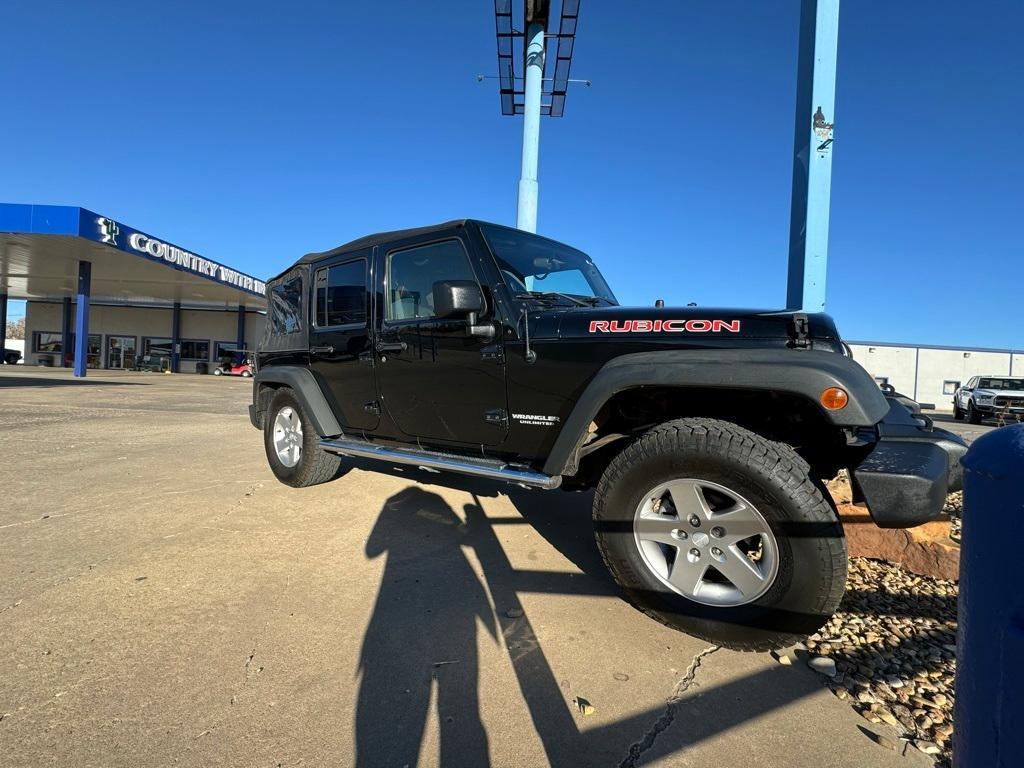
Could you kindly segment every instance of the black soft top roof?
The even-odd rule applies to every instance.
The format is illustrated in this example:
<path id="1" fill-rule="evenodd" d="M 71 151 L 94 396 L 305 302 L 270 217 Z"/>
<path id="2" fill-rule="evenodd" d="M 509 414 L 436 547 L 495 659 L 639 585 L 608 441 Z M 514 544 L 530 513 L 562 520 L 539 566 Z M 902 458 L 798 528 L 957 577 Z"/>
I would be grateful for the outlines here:
<path id="1" fill-rule="evenodd" d="M 315 262 L 338 255 L 421 235 L 453 229 L 466 224 L 470 219 L 460 219 L 427 226 L 383 232 L 367 235 L 326 251 L 306 254 L 271 280 L 275 280 L 298 266 Z"/>

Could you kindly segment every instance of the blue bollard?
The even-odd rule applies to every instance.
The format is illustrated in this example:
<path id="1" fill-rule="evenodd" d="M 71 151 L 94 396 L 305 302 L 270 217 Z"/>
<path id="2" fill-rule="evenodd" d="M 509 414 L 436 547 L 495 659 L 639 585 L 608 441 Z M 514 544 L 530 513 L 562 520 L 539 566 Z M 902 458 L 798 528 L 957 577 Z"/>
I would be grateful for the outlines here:
<path id="1" fill-rule="evenodd" d="M 959 768 L 1019 768 L 1024 765 L 1024 424 L 994 430 L 976 441 L 962 460 L 964 468 L 964 504 L 958 613 L 958 652 L 954 722 L 954 767 Z"/>

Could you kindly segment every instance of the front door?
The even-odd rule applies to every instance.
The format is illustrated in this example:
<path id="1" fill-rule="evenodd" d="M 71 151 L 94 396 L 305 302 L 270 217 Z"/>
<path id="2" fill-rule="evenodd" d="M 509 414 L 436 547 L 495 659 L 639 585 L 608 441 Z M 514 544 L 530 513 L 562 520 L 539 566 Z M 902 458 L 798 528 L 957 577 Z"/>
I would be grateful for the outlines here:
<path id="1" fill-rule="evenodd" d="M 368 250 L 361 253 L 348 253 L 333 262 L 328 262 L 314 272 L 313 324 L 310 345 L 310 357 L 313 370 L 326 386 L 324 390 L 342 427 L 351 430 L 373 430 L 379 421 L 380 407 L 376 397 L 373 376 L 374 359 L 370 343 L 369 323 L 368 271 L 373 251 Z"/>
<path id="2" fill-rule="evenodd" d="M 127 336 L 108 336 L 108 360 L 107 367 L 111 369 L 130 369 L 134 367 L 136 350 L 136 341 L 135 337 Z"/>
<path id="3" fill-rule="evenodd" d="M 433 312 L 433 285 L 443 280 L 478 280 L 463 239 L 452 237 L 444 240 L 407 245 L 385 253 L 375 282 L 383 291 L 384 303 L 376 347 L 378 383 L 384 407 L 399 430 L 407 436 L 475 445 L 497 445 L 503 441 L 508 430 L 505 379 L 500 333 L 493 340 L 468 335 L 466 319 L 438 319 Z"/>

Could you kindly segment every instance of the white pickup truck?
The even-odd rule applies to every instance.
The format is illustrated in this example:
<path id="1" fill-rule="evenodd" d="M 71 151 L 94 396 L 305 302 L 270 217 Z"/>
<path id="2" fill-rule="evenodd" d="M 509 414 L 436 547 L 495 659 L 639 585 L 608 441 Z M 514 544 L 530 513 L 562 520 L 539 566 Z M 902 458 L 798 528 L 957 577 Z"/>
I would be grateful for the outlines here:
<path id="1" fill-rule="evenodd" d="M 1016 415 L 1024 415 L 1024 377 L 975 376 L 967 384 L 958 388 L 953 396 L 954 415 L 957 420 L 967 419 L 970 423 L 980 424 L 984 417 L 1004 413 Z"/>

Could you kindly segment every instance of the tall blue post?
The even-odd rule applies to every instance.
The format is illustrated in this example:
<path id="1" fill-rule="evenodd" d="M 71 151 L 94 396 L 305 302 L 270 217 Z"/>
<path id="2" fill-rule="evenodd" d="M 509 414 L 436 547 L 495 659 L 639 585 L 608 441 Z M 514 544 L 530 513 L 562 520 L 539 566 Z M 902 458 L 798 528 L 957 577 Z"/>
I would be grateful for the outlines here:
<path id="1" fill-rule="evenodd" d="M 71 338 L 72 334 L 72 320 L 71 297 L 67 296 L 63 298 L 62 311 L 62 338 L 60 367 L 67 367 L 67 361 L 69 353 L 72 348 Z"/>
<path id="2" fill-rule="evenodd" d="M 180 321 L 181 307 L 180 302 L 174 302 L 172 312 L 172 331 L 171 354 L 171 373 L 179 373 L 180 357 Z"/>
<path id="3" fill-rule="evenodd" d="M 236 341 L 236 348 L 241 351 L 245 346 L 246 322 L 246 309 L 244 304 L 240 304 L 238 308 L 237 330 Z"/>
<path id="4" fill-rule="evenodd" d="M 821 312 L 825 305 L 834 113 L 838 36 L 839 0 L 802 0 L 799 40 L 798 79 L 796 106 L 787 299 L 787 308 Z"/>
<path id="5" fill-rule="evenodd" d="M 518 190 L 517 228 L 534 234 L 537 230 L 539 138 L 542 84 L 545 60 L 544 25 L 539 21 L 531 21 L 528 25 L 526 37 L 523 134 L 522 167 Z"/>
<path id="6" fill-rule="evenodd" d="M 74 377 L 86 377 L 87 364 L 89 329 L 89 304 L 91 292 L 91 263 L 87 261 L 79 261 L 77 292 L 76 297 L 76 320 L 75 324 L 76 334 L 74 348 Z"/>
<path id="7" fill-rule="evenodd" d="M 1020 468 L 1024 466 L 1024 423 L 992 431 L 975 441 L 962 461 L 965 470 L 963 522 L 958 610 L 958 649 L 954 721 L 956 725 L 954 768 L 1019 768 L 1024 752 L 1024 573 L 1020 555 L 1024 548 L 1024 484 Z"/>
<path id="8" fill-rule="evenodd" d="M 6 293 L 0 293 L 0 331 L 2 331 L 3 335 L 2 339 L 0 339 L 0 348 L 3 348 L 3 341 L 6 340 L 7 322 L 7 313 L 8 297 Z M 27 348 L 24 352 L 28 352 Z"/>

